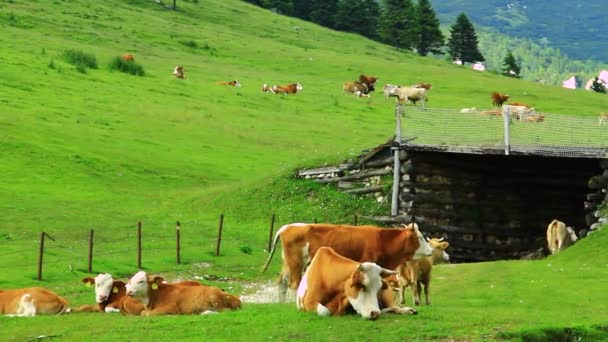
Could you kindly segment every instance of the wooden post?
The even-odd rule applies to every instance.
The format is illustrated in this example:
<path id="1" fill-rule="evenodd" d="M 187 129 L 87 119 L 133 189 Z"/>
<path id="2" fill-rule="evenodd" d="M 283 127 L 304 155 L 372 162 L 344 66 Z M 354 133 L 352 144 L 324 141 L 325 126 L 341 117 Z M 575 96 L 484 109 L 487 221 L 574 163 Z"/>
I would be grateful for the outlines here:
<path id="1" fill-rule="evenodd" d="M 504 147 L 505 155 L 509 155 L 510 153 L 510 117 L 509 106 L 507 105 L 503 105 L 502 109 L 502 113 L 504 126 Z"/>
<path id="2" fill-rule="evenodd" d="M 218 235 L 216 247 L 216 256 L 219 256 L 220 250 L 220 246 L 222 233 L 224 216 L 223 213 L 220 215 L 220 219 L 218 231 Z"/>
<path id="3" fill-rule="evenodd" d="M 356 214 L 354 214 L 354 218 L 353 225 L 356 226 L 358 225 L 358 215 Z"/>
<path id="4" fill-rule="evenodd" d="M 50 236 L 44 232 L 41 233 L 40 241 L 39 254 L 38 267 L 38 271 L 37 278 L 39 281 L 42 280 L 42 270 L 43 258 L 44 246 L 45 236 L 48 236 L 51 240 L 55 240 Z"/>
<path id="5" fill-rule="evenodd" d="M 317 223 L 318 223 L 317 219 L 315 217 L 313 221 L 315 225 Z"/>
<path id="6" fill-rule="evenodd" d="M 176 0 L 173 0 L 173 10 L 176 10 Z"/>
<path id="7" fill-rule="evenodd" d="M 268 249 L 266 250 L 270 251 L 272 247 L 273 236 L 273 232 L 275 220 L 275 213 L 272 214 L 272 215 L 270 227 L 269 232 L 269 234 Z"/>
<path id="8" fill-rule="evenodd" d="M 90 231 L 88 249 L 88 273 L 92 273 L 92 268 L 93 250 L 93 243 L 94 231 L 92 228 Z"/>
<path id="9" fill-rule="evenodd" d="M 181 264 L 180 251 L 180 223 L 181 222 L 177 221 L 176 226 L 176 261 L 178 265 Z"/>
<path id="10" fill-rule="evenodd" d="M 141 229 L 142 225 L 141 221 L 138 222 L 137 235 L 137 266 L 140 271 L 142 267 L 141 264 L 141 248 L 142 250 L 141 244 L 142 236 Z"/>
<path id="11" fill-rule="evenodd" d="M 394 154 L 393 177 L 392 195 L 391 206 L 391 216 L 395 216 L 398 215 L 399 203 L 398 194 L 399 196 L 400 170 L 400 162 L 401 136 L 401 105 L 397 104 L 395 111 L 396 123 L 396 129 L 395 140 L 396 146 L 391 148 Z"/>

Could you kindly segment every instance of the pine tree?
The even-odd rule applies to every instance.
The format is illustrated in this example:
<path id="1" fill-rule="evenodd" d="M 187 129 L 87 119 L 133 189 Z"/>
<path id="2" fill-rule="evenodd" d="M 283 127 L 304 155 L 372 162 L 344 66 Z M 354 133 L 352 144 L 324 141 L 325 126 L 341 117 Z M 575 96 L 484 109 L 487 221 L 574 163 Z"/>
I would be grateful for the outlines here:
<path id="1" fill-rule="evenodd" d="M 419 34 L 418 40 L 416 48 L 419 55 L 426 56 L 428 53 L 439 54 L 443 53 L 441 49 L 444 45 L 444 36 L 440 29 L 440 24 L 435 12 L 431 5 L 429 0 L 419 0 L 417 8 L 417 19 Z"/>
<path id="2" fill-rule="evenodd" d="M 366 14 L 367 20 L 367 32 L 363 34 L 363 35 L 372 39 L 377 40 L 378 38 L 378 32 L 380 13 L 381 13 L 380 6 L 377 0 L 365 0 L 367 15 Z"/>
<path id="3" fill-rule="evenodd" d="M 382 42 L 386 43 L 401 49 L 413 49 L 416 45 L 418 32 L 417 31 L 415 8 L 411 0 L 386 0 L 381 16 L 379 27 L 379 34 Z"/>
<path id="4" fill-rule="evenodd" d="M 293 10 L 293 14 L 294 16 L 305 20 L 309 20 L 310 13 L 311 9 L 311 0 L 294 0 L 293 3 L 294 8 Z"/>
<path id="5" fill-rule="evenodd" d="M 593 81 L 591 85 L 591 90 L 593 90 L 595 92 L 602 93 L 606 93 L 606 87 L 605 83 L 596 76 Z"/>
<path id="6" fill-rule="evenodd" d="M 503 61 L 503 65 L 502 72 L 503 75 L 509 77 L 520 78 L 521 67 L 520 66 L 517 62 L 515 58 L 510 50 L 508 50 L 508 52 L 506 56 Z"/>
<path id="7" fill-rule="evenodd" d="M 310 20 L 322 26 L 333 28 L 335 27 L 334 19 L 337 8 L 337 4 L 338 0 L 312 0 L 310 7 Z"/>
<path id="8" fill-rule="evenodd" d="M 472 63 L 485 61 L 485 59 L 478 49 L 478 41 L 476 33 L 472 24 L 468 18 L 464 13 L 460 13 L 455 24 L 451 26 L 450 33 L 451 35 L 448 41 L 448 52 L 453 60 L 460 60 L 463 64 L 467 62 Z"/>
<path id="9" fill-rule="evenodd" d="M 368 16 L 366 4 L 364 0 L 339 0 L 337 6 L 335 18 L 335 27 L 337 30 L 357 33 L 364 35 L 369 30 L 368 23 Z"/>
<path id="10" fill-rule="evenodd" d="M 293 13 L 293 9 L 294 5 L 292 0 L 265 0 L 264 3 L 263 7 L 273 10 L 280 14 L 287 15 L 292 15 Z"/>

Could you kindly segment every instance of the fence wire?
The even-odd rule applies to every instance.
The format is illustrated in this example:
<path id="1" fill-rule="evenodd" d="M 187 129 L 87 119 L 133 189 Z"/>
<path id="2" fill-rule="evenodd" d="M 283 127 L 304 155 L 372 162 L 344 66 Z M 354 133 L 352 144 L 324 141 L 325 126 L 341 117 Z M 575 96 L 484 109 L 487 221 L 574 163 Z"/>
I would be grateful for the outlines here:
<path id="1" fill-rule="evenodd" d="M 455 150 L 460 149 L 478 149 L 499 152 L 505 150 L 508 142 L 508 151 L 514 153 L 547 156 L 585 158 L 608 158 L 608 124 L 601 124 L 596 116 L 565 115 L 535 112 L 523 115 L 513 112 L 509 113 L 508 120 L 504 120 L 502 109 L 477 110 L 473 109 L 448 109 L 413 107 L 402 107 L 403 121 L 403 138 L 413 146 L 425 146 Z"/>

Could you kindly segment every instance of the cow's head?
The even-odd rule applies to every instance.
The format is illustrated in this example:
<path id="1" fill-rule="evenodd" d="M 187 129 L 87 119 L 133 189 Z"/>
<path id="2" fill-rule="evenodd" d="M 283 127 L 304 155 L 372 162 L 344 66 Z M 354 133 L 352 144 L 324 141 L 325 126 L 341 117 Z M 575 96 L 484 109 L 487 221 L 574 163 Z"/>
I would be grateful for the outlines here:
<path id="1" fill-rule="evenodd" d="M 374 263 L 369 262 L 365 262 L 358 265 L 352 274 L 350 279 L 345 284 L 345 295 L 353 309 L 364 318 L 374 320 L 378 318 L 381 312 L 378 301 L 379 291 L 387 287 L 387 283 L 381 278 L 397 273 L 394 271 L 385 269 Z"/>
<path id="2" fill-rule="evenodd" d="M 447 262 L 449 263 L 449 255 L 445 251 L 450 244 L 443 239 L 445 238 L 432 238 L 428 240 L 428 241 L 431 246 L 433 250 L 433 263 L 436 264 Z"/>
<path id="3" fill-rule="evenodd" d="M 431 246 L 427 241 L 419 230 L 417 223 L 411 223 L 407 225 L 406 224 L 405 229 L 411 229 L 414 233 L 418 240 L 420 246 L 416 250 L 412 258 L 413 259 L 420 259 L 420 258 L 432 255 L 433 250 Z"/>
<path id="4" fill-rule="evenodd" d="M 303 90 L 303 86 L 298 82 L 296 84 L 296 92 L 301 92 Z"/>
<path id="5" fill-rule="evenodd" d="M 106 273 L 102 273 L 93 278 L 88 277 L 81 279 L 83 283 L 88 286 L 95 286 L 95 297 L 97 303 L 102 303 L 105 301 L 107 301 L 114 287 L 114 282 L 113 278 L 110 274 Z"/>

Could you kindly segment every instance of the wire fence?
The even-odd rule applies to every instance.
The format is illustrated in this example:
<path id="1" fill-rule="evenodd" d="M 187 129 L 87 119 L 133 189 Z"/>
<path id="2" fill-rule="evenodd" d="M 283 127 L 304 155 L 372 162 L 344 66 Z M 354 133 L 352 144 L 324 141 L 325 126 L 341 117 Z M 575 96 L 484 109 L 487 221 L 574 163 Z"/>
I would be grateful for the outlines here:
<path id="1" fill-rule="evenodd" d="M 403 139 L 413 146 L 443 149 L 447 151 L 472 150 L 488 153 L 523 154 L 547 156 L 585 158 L 608 158 L 608 124 L 593 116 L 565 115 L 536 112 L 532 109 L 506 106 L 501 109 L 478 110 L 474 108 L 456 109 L 427 108 L 408 106 L 400 109 L 404 117 Z"/>

